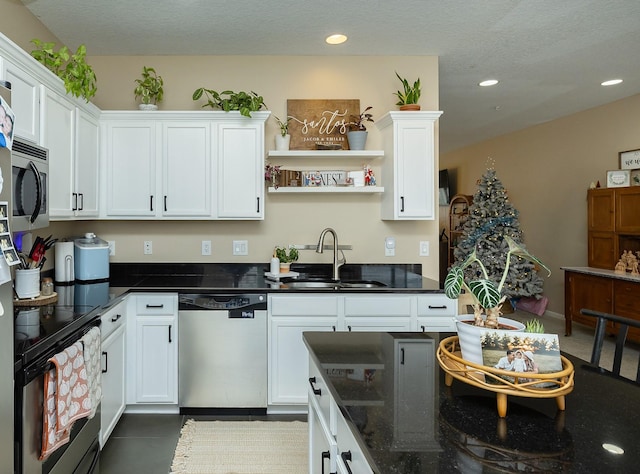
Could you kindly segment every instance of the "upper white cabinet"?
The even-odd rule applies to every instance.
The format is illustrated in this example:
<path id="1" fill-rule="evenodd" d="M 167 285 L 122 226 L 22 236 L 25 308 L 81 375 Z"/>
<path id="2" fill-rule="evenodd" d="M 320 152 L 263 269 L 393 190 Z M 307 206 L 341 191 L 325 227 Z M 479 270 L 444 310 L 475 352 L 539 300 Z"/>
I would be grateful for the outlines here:
<path id="1" fill-rule="evenodd" d="M 18 120 L 16 120 L 14 131 L 14 135 L 35 143 L 39 143 L 40 123 L 39 99 L 40 95 L 40 82 L 20 67 L 10 62 L 0 58 L 1 67 L 0 72 L 4 80 L 10 82 L 12 94 L 12 108 Z"/>
<path id="2" fill-rule="evenodd" d="M 99 154 L 99 122 L 97 118 L 80 108 L 76 108 L 75 132 L 74 177 L 74 183 L 72 197 L 72 208 L 75 216 L 84 217 L 94 217 L 98 215 L 99 168 L 98 164 Z"/>
<path id="3" fill-rule="evenodd" d="M 242 117 L 238 112 L 103 112 L 102 117 L 102 172 L 105 177 L 102 199 L 105 204 L 102 216 L 106 218 L 201 219 L 263 219 L 264 123 L 270 112 L 253 112 L 253 118 Z"/>
<path id="4" fill-rule="evenodd" d="M 434 136 L 435 122 L 443 112 L 437 111 L 413 112 L 404 111 L 387 113 L 376 123 L 382 134 L 386 158 L 382 169 L 386 189 L 382 199 L 381 216 L 383 220 L 430 220 L 435 218 L 435 141 Z"/>

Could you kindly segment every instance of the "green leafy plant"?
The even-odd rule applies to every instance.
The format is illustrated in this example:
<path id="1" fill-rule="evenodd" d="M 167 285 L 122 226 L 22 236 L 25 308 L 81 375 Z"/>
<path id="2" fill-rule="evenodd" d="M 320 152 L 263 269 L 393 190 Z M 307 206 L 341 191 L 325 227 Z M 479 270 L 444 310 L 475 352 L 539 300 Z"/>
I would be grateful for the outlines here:
<path id="1" fill-rule="evenodd" d="M 194 101 L 199 100 L 204 94 L 208 100 L 202 107 L 220 108 L 226 112 L 233 111 L 239 111 L 242 116 L 250 117 L 251 112 L 266 108 L 263 97 L 252 91 L 249 93 L 243 91 L 235 92 L 229 90 L 220 92 L 204 88 L 199 88 L 194 91 L 192 97 Z"/>
<path id="2" fill-rule="evenodd" d="M 97 78 L 92 68 L 86 61 L 86 48 L 84 44 L 80 45 L 75 53 L 71 54 L 67 46 L 63 46 L 56 51 L 54 42 L 43 42 L 38 39 L 33 39 L 32 42 L 37 49 L 32 51 L 31 55 L 38 61 L 63 80 L 66 91 L 76 97 L 82 97 L 88 102 L 90 98 L 94 96 L 97 91 Z"/>
<path id="3" fill-rule="evenodd" d="M 444 292 L 450 299 L 457 299 L 463 289 L 472 295 L 475 302 L 474 309 L 477 325 L 493 328 L 498 327 L 498 318 L 500 306 L 506 299 L 506 295 L 502 296 L 502 289 L 506 280 L 512 256 L 519 257 L 539 265 L 551 275 L 550 269 L 537 258 L 532 255 L 521 245 L 517 243 L 507 235 L 503 235 L 509 247 L 506 257 L 506 261 L 501 280 L 497 285 L 489 279 L 486 267 L 477 257 L 477 252 L 475 248 L 465 261 L 451 267 L 445 279 L 444 286 Z M 465 281 L 464 269 L 475 263 L 479 268 L 483 278 L 475 279 L 469 282 Z M 486 312 L 486 320 L 482 320 L 481 313 Z"/>
<path id="4" fill-rule="evenodd" d="M 274 254 L 276 258 L 278 258 L 281 263 L 290 263 L 294 262 L 298 260 L 299 256 L 298 250 L 294 246 L 289 245 L 288 247 L 284 247 L 276 246 L 274 250 Z"/>
<path id="5" fill-rule="evenodd" d="M 544 325 L 537 319 L 533 319 L 528 321 L 525 323 L 525 332 L 532 333 L 544 333 L 545 331 Z"/>
<path id="6" fill-rule="evenodd" d="M 135 97 L 136 99 L 140 98 L 143 104 L 156 104 L 162 101 L 164 92 L 163 87 L 163 78 L 157 74 L 154 68 L 143 66 L 142 74 L 142 78 L 136 79 L 135 82 L 137 84 L 134 90 Z"/>
<path id="7" fill-rule="evenodd" d="M 287 117 L 285 122 L 274 115 L 275 120 L 277 121 L 278 125 L 280 128 L 280 133 L 282 137 L 285 137 L 288 133 L 288 126 L 289 122 L 291 119 L 291 117 Z"/>
<path id="8" fill-rule="evenodd" d="M 373 123 L 374 121 L 371 113 L 367 112 L 373 108 L 370 106 L 365 109 L 360 114 L 356 115 L 350 115 L 351 122 L 348 123 L 350 131 L 366 131 L 366 127 L 364 122 L 369 122 Z"/>
<path id="9" fill-rule="evenodd" d="M 403 86 L 403 91 L 398 90 L 398 91 L 394 93 L 399 99 L 396 105 L 400 106 L 412 104 L 417 104 L 421 94 L 421 87 L 419 77 L 414 83 L 412 87 L 407 80 L 401 77 L 396 71 L 396 75 L 401 82 Z"/>

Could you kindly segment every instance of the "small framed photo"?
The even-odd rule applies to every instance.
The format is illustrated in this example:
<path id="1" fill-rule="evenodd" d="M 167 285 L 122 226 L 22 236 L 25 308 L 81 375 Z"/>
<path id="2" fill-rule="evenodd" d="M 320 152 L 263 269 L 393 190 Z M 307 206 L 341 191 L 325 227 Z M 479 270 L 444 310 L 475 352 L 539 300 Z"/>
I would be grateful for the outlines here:
<path id="1" fill-rule="evenodd" d="M 613 170 L 607 171 L 607 188 L 626 187 L 630 186 L 630 178 L 631 170 L 627 169 L 621 170 Z"/>
<path id="2" fill-rule="evenodd" d="M 640 148 L 635 150 L 631 150 L 619 152 L 620 165 L 620 169 L 626 170 L 627 169 L 635 169 L 640 168 Z"/>
<path id="3" fill-rule="evenodd" d="M 631 170 L 630 175 L 630 180 L 631 186 L 640 186 L 640 167 L 639 169 L 635 169 Z"/>

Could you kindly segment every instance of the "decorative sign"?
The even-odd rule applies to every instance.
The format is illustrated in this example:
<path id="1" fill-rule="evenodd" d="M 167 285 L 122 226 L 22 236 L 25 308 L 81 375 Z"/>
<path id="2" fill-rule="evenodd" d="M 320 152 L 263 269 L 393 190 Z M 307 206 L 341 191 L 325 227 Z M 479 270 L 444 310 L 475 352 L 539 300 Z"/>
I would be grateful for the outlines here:
<path id="1" fill-rule="evenodd" d="M 607 172 L 607 188 L 620 187 L 626 187 L 630 186 L 630 170 L 612 170 Z"/>
<path id="2" fill-rule="evenodd" d="M 349 149 L 347 138 L 348 124 L 350 120 L 350 115 L 358 115 L 360 111 L 360 99 L 318 99 L 314 100 L 300 99 L 288 99 L 287 104 L 287 115 L 290 119 L 289 124 L 289 134 L 291 135 L 290 150 L 313 150 L 318 149 L 317 144 L 322 146 L 333 145 L 340 145 L 340 149 Z"/>
<path id="3" fill-rule="evenodd" d="M 347 185 L 348 176 L 348 172 L 340 170 L 329 170 L 325 171 L 305 172 L 303 175 L 303 185 L 306 186 L 318 187 L 323 186 L 343 186 Z"/>
<path id="4" fill-rule="evenodd" d="M 619 153 L 620 163 L 620 169 L 636 169 L 640 168 L 640 150 L 631 150 L 627 151 L 621 152 Z"/>

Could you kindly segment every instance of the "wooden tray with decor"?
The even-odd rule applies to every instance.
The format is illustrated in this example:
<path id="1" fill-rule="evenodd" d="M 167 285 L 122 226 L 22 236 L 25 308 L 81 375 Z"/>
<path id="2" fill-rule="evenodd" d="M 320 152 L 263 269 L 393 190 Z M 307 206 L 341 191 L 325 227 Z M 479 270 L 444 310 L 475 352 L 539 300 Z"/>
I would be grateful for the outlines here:
<path id="1" fill-rule="evenodd" d="M 534 374 L 526 372 L 526 378 L 514 376 L 514 372 L 477 364 L 466 360 L 461 357 L 458 336 L 451 336 L 441 341 L 436 354 L 440 366 L 445 372 L 445 385 L 451 386 L 454 378 L 471 385 L 497 393 L 497 409 L 500 417 L 505 417 L 507 412 L 507 396 L 514 396 L 536 398 L 555 398 L 559 410 L 565 410 L 565 395 L 573 391 L 574 381 L 574 366 L 566 357 L 561 356 L 562 370 L 558 372 Z"/>
<path id="2" fill-rule="evenodd" d="M 52 295 L 44 296 L 40 295 L 40 296 L 34 298 L 18 299 L 14 299 L 13 302 L 14 306 L 40 306 L 55 303 L 58 299 L 58 294 L 55 292 L 53 292 Z"/>

